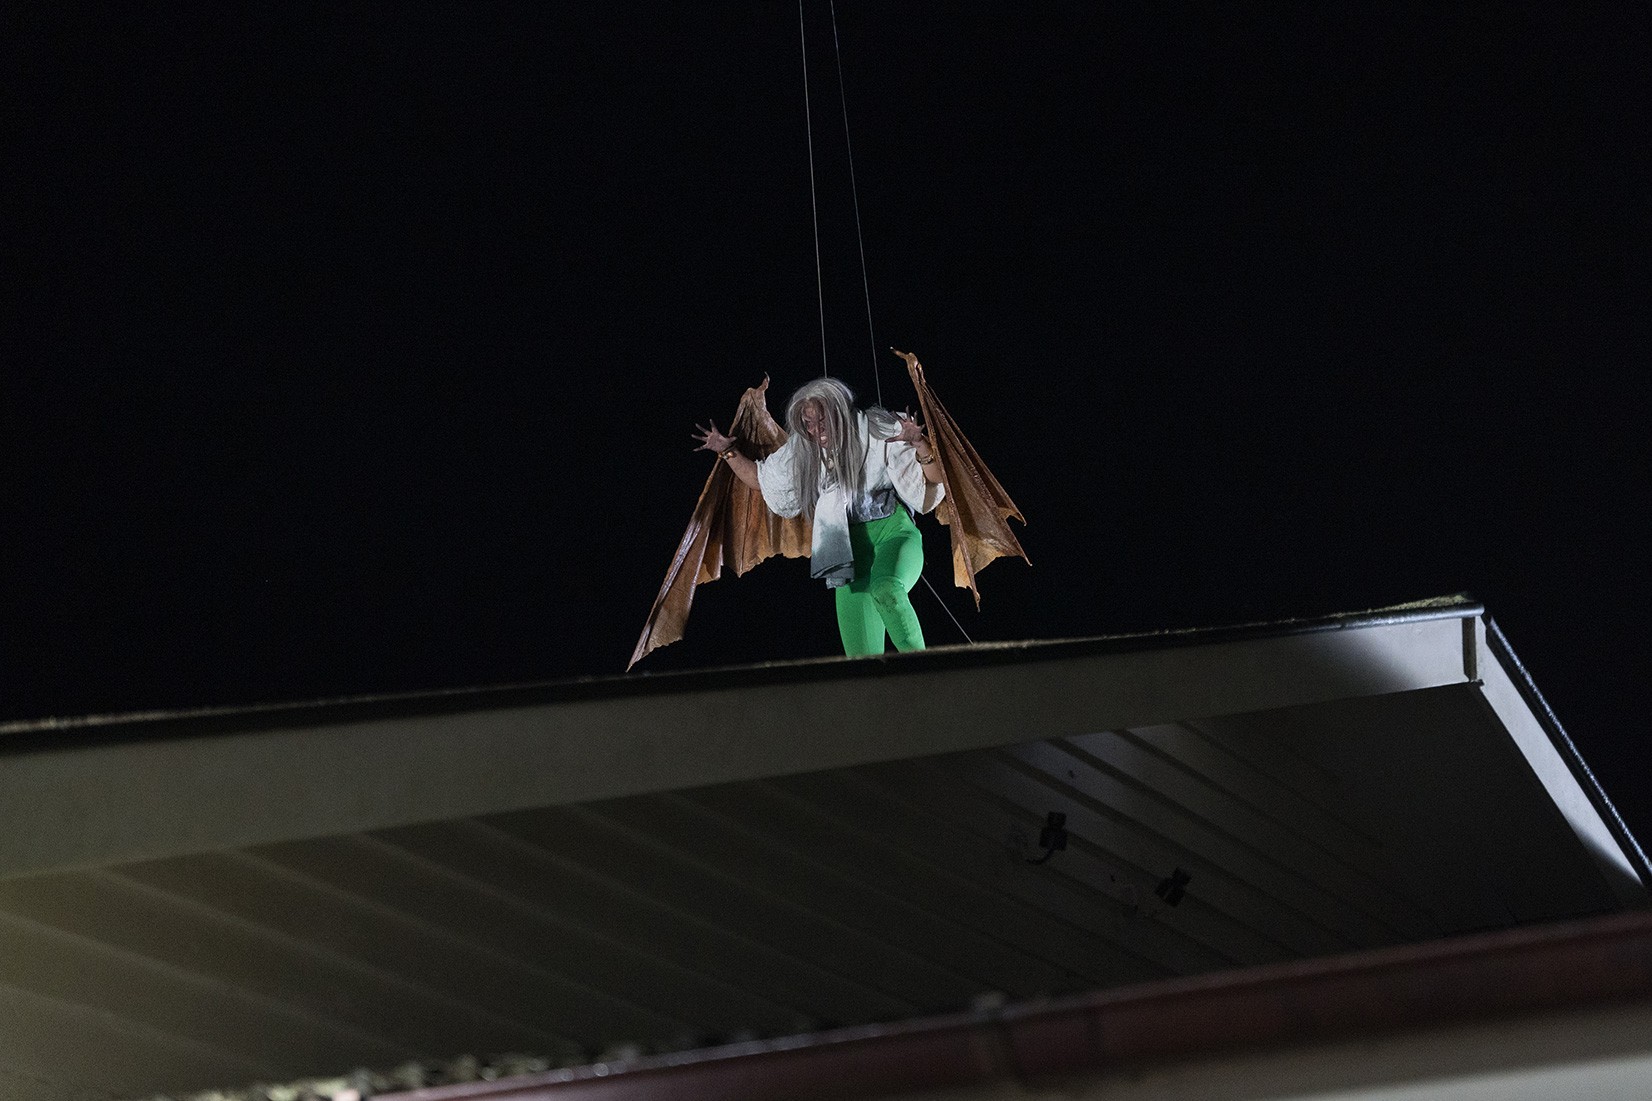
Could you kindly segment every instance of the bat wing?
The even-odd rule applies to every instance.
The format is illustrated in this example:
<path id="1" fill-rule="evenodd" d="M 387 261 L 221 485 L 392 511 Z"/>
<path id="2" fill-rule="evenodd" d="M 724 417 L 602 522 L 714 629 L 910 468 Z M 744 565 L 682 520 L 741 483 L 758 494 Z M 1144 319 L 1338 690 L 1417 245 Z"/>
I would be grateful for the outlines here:
<path id="1" fill-rule="evenodd" d="M 782 518 L 768 510 L 759 492 L 740 481 L 725 462 L 717 462 L 707 479 L 628 664 L 628 670 L 652 650 L 682 639 L 697 585 L 720 578 L 725 564 L 739 577 L 770 556 L 807 557 L 810 552 L 810 526 L 806 517 Z M 744 454 L 753 459 L 765 458 L 785 442 L 786 434 L 769 414 L 765 401 L 769 381 L 766 375 L 761 385 L 745 390 L 729 431 Z"/>
<path id="2" fill-rule="evenodd" d="M 925 425 L 948 492 L 936 510 L 937 518 L 950 529 L 955 585 L 970 589 L 979 608 L 980 596 L 975 580 L 975 574 L 998 557 L 1018 557 L 1028 562 L 1027 555 L 1007 522 L 1012 517 L 1024 524 L 1024 516 L 986 466 L 928 384 L 921 364 L 912 353 L 897 352 L 906 362 Z"/>

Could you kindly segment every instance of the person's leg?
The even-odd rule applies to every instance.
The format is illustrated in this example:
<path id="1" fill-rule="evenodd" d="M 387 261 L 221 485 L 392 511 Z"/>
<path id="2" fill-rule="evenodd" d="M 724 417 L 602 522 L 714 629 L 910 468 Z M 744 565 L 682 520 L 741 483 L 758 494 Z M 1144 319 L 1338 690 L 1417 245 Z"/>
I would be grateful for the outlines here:
<path id="1" fill-rule="evenodd" d="M 885 630 L 884 621 L 869 591 L 867 582 L 874 563 L 875 556 L 873 543 L 867 531 L 868 524 L 850 523 L 849 530 L 855 568 L 855 580 L 834 590 L 840 635 L 846 656 L 865 656 L 883 653 L 885 649 Z"/>
<path id="2" fill-rule="evenodd" d="M 899 651 L 923 650 L 926 646 L 921 626 L 908 594 L 921 575 L 923 564 L 922 535 L 909 514 L 902 508 L 889 517 L 866 525 L 873 548 L 872 561 L 866 575 L 866 589 L 891 640 Z M 862 574 L 857 553 L 857 580 Z"/>
<path id="3" fill-rule="evenodd" d="M 839 628 L 845 654 L 849 656 L 866 656 L 883 653 L 885 649 L 885 629 L 884 622 L 871 595 L 866 592 L 854 592 L 848 584 L 834 590 Z"/>

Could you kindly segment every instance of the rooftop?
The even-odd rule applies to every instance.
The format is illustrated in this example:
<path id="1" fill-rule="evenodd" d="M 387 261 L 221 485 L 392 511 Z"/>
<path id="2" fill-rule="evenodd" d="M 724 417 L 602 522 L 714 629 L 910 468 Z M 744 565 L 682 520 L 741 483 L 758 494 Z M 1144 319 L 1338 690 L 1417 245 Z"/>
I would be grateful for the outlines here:
<path id="1" fill-rule="evenodd" d="M 1152 635 L 934 649 L 920 653 L 253 709 L 81 719 L 0 727 L 0 807 L 0 1083 L 39 1098 L 131 1097 L 511 1050 L 578 1062 L 620 1045 L 648 1053 L 908 1020 L 991 1001 L 1067 997 L 1646 908 L 1652 870 L 1482 607 L 1461 597 L 1321 619 Z"/>

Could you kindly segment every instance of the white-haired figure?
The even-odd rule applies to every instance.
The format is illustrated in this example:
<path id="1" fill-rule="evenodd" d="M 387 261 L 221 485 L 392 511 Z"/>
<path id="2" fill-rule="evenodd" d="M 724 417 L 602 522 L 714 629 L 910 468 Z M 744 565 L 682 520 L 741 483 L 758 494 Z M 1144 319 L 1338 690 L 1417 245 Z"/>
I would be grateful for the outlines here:
<path id="1" fill-rule="evenodd" d="M 759 491 L 768 508 L 784 518 L 806 513 L 812 520 L 811 574 L 833 588 L 843 647 L 849 656 L 883 653 L 886 635 L 900 651 L 924 649 L 922 629 L 908 595 L 922 571 L 922 540 L 908 510 L 929 513 L 943 500 L 945 489 L 931 446 L 915 419 L 876 407 L 857 411 L 851 389 L 835 378 L 823 377 L 798 388 L 786 409 L 787 443 L 759 462 L 739 453 L 734 441 L 714 426 L 697 426 L 701 449 L 716 452 L 745 484 Z"/>

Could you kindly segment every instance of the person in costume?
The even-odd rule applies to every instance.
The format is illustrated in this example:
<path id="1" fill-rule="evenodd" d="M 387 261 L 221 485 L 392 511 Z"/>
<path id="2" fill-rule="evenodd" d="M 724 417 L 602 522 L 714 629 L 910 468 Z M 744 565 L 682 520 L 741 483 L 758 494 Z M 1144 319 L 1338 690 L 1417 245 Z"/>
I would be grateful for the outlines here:
<path id="1" fill-rule="evenodd" d="M 721 433 L 714 424 L 696 427 L 700 448 L 717 453 L 740 481 L 760 493 L 767 509 L 782 517 L 807 516 L 812 523 L 811 574 L 832 589 L 845 654 L 859 656 L 884 652 L 886 636 L 901 651 L 924 649 L 923 632 L 908 595 L 923 571 L 922 539 L 910 512 L 932 512 L 945 497 L 944 478 L 920 423 L 910 416 L 893 414 L 881 408 L 855 409 L 853 391 L 839 380 L 827 377 L 802 385 L 789 400 L 785 418 L 789 433 L 786 442 L 766 458 L 755 460 L 741 453 L 737 440 Z"/>

